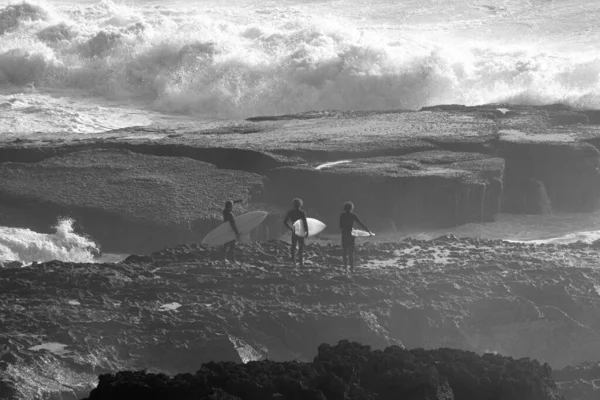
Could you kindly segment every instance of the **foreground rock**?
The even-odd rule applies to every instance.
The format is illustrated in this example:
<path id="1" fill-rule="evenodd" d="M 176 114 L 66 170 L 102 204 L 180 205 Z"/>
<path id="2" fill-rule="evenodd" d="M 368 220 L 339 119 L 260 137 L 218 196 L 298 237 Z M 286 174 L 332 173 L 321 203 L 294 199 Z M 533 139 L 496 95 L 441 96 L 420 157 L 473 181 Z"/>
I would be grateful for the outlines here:
<path id="1" fill-rule="evenodd" d="M 54 166 L 64 161 L 49 161 L 73 152 L 74 159 L 84 160 L 87 155 L 74 155 L 84 150 L 117 149 L 169 159 L 167 171 L 179 162 L 190 166 L 195 173 L 183 172 L 178 182 L 199 188 L 185 193 L 168 183 L 177 180 L 167 173 L 149 173 L 159 163 L 153 157 L 137 157 L 138 178 L 129 177 L 128 185 L 156 189 L 139 191 L 161 210 L 155 215 L 140 201 L 123 200 L 126 209 L 113 202 L 113 217 L 117 220 L 143 219 L 149 216 L 155 226 L 175 226 L 196 216 L 210 216 L 216 213 L 215 205 L 242 190 L 247 201 L 261 205 L 247 205 L 238 212 L 254 207 L 277 211 L 289 207 L 291 197 L 305 197 L 309 213 L 322 219 L 330 219 L 338 213 L 342 202 L 353 199 L 361 211 L 373 214 L 372 228 L 445 226 L 491 220 L 500 212 L 536 214 L 553 212 L 588 212 L 597 208 L 600 200 L 600 127 L 597 112 L 583 112 L 559 105 L 532 107 L 509 105 L 488 105 L 477 107 L 451 106 L 432 107 L 418 112 L 318 112 L 287 116 L 252 118 L 246 121 L 219 121 L 174 129 L 135 128 L 113 131 L 85 139 L 73 134 L 38 134 L 31 139 L 5 133 L 0 141 L 0 162 L 39 163 L 36 167 L 12 166 L 2 168 L 0 179 L 13 182 L 9 170 L 16 169 L 40 174 L 50 181 L 26 177 L 18 188 L 0 197 L 0 225 L 39 229 L 35 221 L 52 219 L 59 210 L 40 216 L 37 211 L 39 202 L 58 203 L 47 186 L 73 188 L 78 180 L 84 181 L 91 168 L 73 168 L 61 178 Z M 70 198 L 69 204 L 95 220 L 105 219 L 101 211 L 107 208 L 89 199 L 101 193 L 89 186 L 89 195 Z M 142 226 L 131 234 L 124 228 L 97 238 L 104 247 L 131 237 L 144 237 Z M 189 241 L 189 231 L 179 228 L 162 230 L 163 237 Z M 251 189 L 257 181 L 268 176 L 274 181 L 258 198 Z M 173 239 L 155 243 L 151 239 L 142 241 L 152 250 L 173 244 Z M 277 238 L 280 232 L 276 223 L 260 238 Z M 207 233 L 214 224 L 199 223 L 195 231 L 200 235 Z M 211 164 L 219 169 L 209 169 L 193 160 Z M 344 164 L 322 166 L 337 161 L 350 161 Z M 35 193 L 37 200 L 32 202 L 29 193 Z M 222 179 L 227 184 L 220 190 Z"/>
<path id="2" fill-rule="evenodd" d="M 346 399 L 366 400 L 376 398 L 382 400 L 402 399 L 423 400 L 464 400 L 493 398 L 499 400 L 563 400 L 550 376 L 550 368 L 528 359 L 515 360 L 497 355 L 487 354 L 482 357 L 470 352 L 449 349 L 431 350 L 404 350 L 399 347 L 389 347 L 384 350 L 371 351 L 368 346 L 343 341 L 334 347 L 324 344 L 319 347 L 319 352 L 312 363 L 259 361 L 246 364 L 222 363 L 206 363 L 194 374 L 183 374 L 170 378 L 165 376 L 143 372 L 124 372 L 100 376 L 98 387 L 90 393 L 89 400 L 127 400 L 133 398 L 151 398 L 159 400 L 177 398 L 248 400 L 261 399 L 300 399 L 313 400 Z"/>
<path id="3" fill-rule="evenodd" d="M 284 242 L 273 241 L 240 246 L 241 267 L 222 265 L 207 248 L 194 245 L 180 246 L 144 256 L 131 256 L 121 264 L 76 264 L 52 262 L 25 267 L 0 269 L 0 315 L 3 321 L 0 336 L 0 388 L 11 393 L 10 398 L 29 400 L 51 392 L 83 397 L 92 388 L 98 374 L 126 370 L 143 370 L 173 374 L 191 372 L 210 361 L 311 361 L 320 343 L 335 343 L 344 338 L 380 349 L 393 345 L 429 349 L 448 347 L 482 354 L 492 352 L 517 358 L 532 357 L 557 369 L 600 358 L 600 330 L 598 250 L 594 245 L 534 245 L 445 237 L 431 241 L 408 240 L 398 243 L 362 245 L 359 250 L 360 267 L 349 273 L 341 267 L 341 248 L 329 245 L 307 245 L 305 269 L 298 269 L 286 262 L 289 248 Z"/>

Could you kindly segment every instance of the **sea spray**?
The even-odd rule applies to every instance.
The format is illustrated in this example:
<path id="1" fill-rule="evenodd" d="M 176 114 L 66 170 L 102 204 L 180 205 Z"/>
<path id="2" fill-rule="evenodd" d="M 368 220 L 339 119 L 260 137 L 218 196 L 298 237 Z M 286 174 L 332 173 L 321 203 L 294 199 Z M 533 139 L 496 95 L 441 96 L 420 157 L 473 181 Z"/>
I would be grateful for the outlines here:
<path id="1" fill-rule="evenodd" d="M 99 252 L 98 246 L 92 240 L 74 232 L 73 225 L 74 221 L 70 219 L 60 219 L 55 227 L 56 231 L 50 234 L 39 233 L 28 229 L 4 227 L 0 227 L 0 261 L 19 261 L 26 264 L 56 260 L 71 262 L 94 262 L 94 255 Z"/>
<path id="2" fill-rule="evenodd" d="M 258 9 L 205 7 L 198 9 L 183 6 L 171 8 L 141 3 L 134 8 L 103 1 L 86 5 L 76 4 L 54 10 L 51 6 L 23 3 L 21 15 L 6 7 L 0 14 L 12 18 L 0 48 L 0 84 L 47 89 L 72 90 L 130 102 L 162 112 L 216 118 L 288 113 L 328 109 L 352 110 L 411 109 L 442 103 L 474 104 L 509 101 L 528 104 L 562 102 L 581 107 L 600 107 L 600 61 L 594 50 L 565 54 L 514 40 L 502 44 L 452 37 L 452 23 L 445 28 L 450 33 L 434 41 L 424 28 L 400 26 L 385 30 L 328 15 L 316 16 L 284 6 L 268 12 Z"/>

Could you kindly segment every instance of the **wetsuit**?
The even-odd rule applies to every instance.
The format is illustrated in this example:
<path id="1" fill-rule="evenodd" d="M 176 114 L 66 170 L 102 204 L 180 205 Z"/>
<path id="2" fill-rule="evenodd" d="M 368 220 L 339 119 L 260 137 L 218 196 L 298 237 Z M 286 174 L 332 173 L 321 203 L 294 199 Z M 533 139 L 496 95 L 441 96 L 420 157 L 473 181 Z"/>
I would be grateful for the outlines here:
<path id="1" fill-rule="evenodd" d="M 347 211 L 340 215 L 339 225 L 342 232 L 342 241 L 343 255 L 344 265 L 347 267 L 349 260 L 351 268 L 354 266 L 355 238 L 352 234 L 352 231 L 354 222 L 358 223 L 366 230 L 368 230 L 364 224 L 357 215 L 351 212 Z"/>
<path id="2" fill-rule="evenodd" d="M 296 248 L 298 245 L 298 257 L 300 266 L 303 266 L 303 259 L 304 237 L 299 236 L 292 230 L 292 242 L 290 251 L 291 255 L 292 262 L 296 263 L 295 262 L 295 258 Z M 284 220 L 285 225 L 290 220 L 292 226 L 298 219 L 303 219 L 304 223 L 305 232 L 308 232 L 308 229 L 305 212 L 299 209 L 293 209 L 289 211 Z"/>
<path id="3" fill-rule="evenodd" d="M 231 255 L 231 260 L 235 262 L 235 245 L 236 241 L 234 240 L 228 242 L 223 245 L 223 252 L 224 260 L 227 260 L 228 249 Z M 224 222 L 230 222 L 230 223 L 235 233 L 234 222 L 234 217 L 231 211 L 227 210 L 223 210 L 223 216 Z"/>

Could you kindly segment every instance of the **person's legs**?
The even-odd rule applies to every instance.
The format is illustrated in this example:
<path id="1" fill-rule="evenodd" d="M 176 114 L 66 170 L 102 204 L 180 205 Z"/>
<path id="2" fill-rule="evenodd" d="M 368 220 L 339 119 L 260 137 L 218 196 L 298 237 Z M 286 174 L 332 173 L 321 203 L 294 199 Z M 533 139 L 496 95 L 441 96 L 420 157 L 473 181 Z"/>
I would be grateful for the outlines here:
<path id="1" fill-rule="evenodd" d="M 222 249 L 223 255 L 223 260 L 226 261 L 227 261 L 227 255 L 230 250 L 231 244 L 234 243 L 235 243 L 235 241 L 231 241 L 224 244 Z"/>
<path id="2" fill-rule="evenodd" d="M 304 242 L 305 238 L 303 237 L 298 237 L 298 255 L 299 263 L 302 268 L 303 265 L 303 256 Z"/>
<path id="3" fill-rule="evenodd" d="M 292 240 L 290 254 L 292 262 L 295 264 L 295 258 L 296 248 L 298 241 L 299 237 L 294 233 L 292 233 Z"/>
<path id="4" fill-rule="evenodd" d="M 234 240 L 230 242 L 230 249 L 231 261 L 236 262 L 235 250 L 236 242 L 235 240 Z"/>
<path id="5" fill-rule="evenodd" d="M 345 234 L 342 234 L 342 240 L 341 242 L 343 254 L 343 259 L 344 267 L 347 268 L 348 266 L 348 247 L 347 238 Z"/>
<path id="6" fill-rule="evenodd" d="M 355 239 L 352 235 L 349 239 L 348 248 L 348 256 L 350 267 L 350 268 L 354 268 L 354 264 L 355 246 Z"/>

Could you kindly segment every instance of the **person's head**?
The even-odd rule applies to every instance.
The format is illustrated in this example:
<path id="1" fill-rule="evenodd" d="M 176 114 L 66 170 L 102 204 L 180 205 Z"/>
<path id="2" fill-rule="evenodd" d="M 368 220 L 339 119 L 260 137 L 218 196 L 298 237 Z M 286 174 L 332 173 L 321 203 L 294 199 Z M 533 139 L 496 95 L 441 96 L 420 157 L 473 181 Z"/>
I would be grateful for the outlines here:
<path id="1" fill-rule="evenodd" d="M 227 210 L 231 211 L 233 209 L 233 205 L 232 201 L 229 200 L 225 202 L 225 210 Z"/>
<path id="2" fill-rule="evenodd" d="M 298 198 L 294 198 L 292 203 L 294 208 L 300 208 L 303 204 L 303 203 L 302 199 Z"/>
<path id="3" fill-rule="evenodd" d="M 349 201 L 344 204 L 344 210 L 347 212 L 352 212 L 354 208 L 354 204 L 351 202 Z"/>

